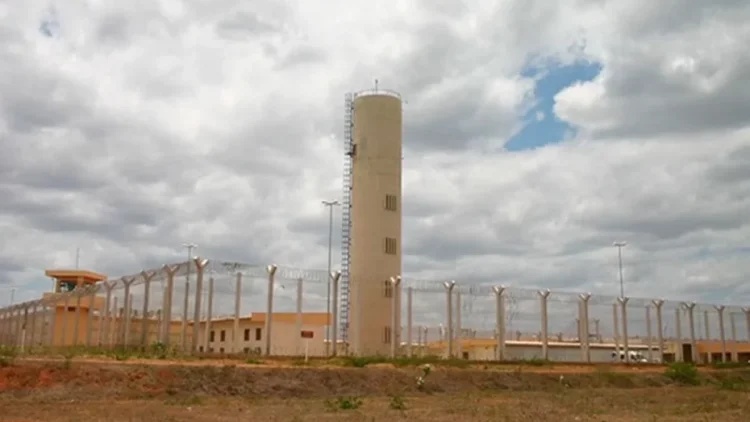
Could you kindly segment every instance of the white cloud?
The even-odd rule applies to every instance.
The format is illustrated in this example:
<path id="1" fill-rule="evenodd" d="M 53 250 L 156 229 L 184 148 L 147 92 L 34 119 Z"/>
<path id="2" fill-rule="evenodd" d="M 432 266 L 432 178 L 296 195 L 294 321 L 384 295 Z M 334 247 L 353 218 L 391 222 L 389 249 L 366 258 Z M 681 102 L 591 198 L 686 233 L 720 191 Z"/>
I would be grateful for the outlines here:
<path id="1" fill-rule="evenodd" d="M 625 270 L 628 293 L 750 303 L 743 277 L 748 273 L 750 166 L 747 105 L 750 95 L 748 5 L 735 1 L 677 7 L 675 2 L 512 1 L 420 2 L 389 8 L 356 1 L 328 1 L 325 8 L 305 1 L 211 2 L 197 1 L 128 2 L 117 6 L 81 1 L 56 3 L 0 1 L 0 142 L 4 151 L 0 158 L 0 236 L 0 279 L 27 287 L 28 297 L 49 285 L 40 279 L 43 267 L 72 265 L 76 247 L 82 248 L 82 265 L 117 276 L 182 258 L 181 241 L 195 241 L 204 255 L 240 262 L 325 268 L 328 217 L 319 200 L 340 197 L 343 93 L 370 87 L 374 79 L 405 96 L 405 270 L 414 277 L 616 293 L 616 256 L 610 242 L 627 238 Z M 555 97 L 557 116 L 580 129 L 577 139 L 531 151 L 503 152 L 500 147 L 521 128 L 523 116 L 533 102 L 534 81 L 520 73 L 531 62 L 571 62 L 577 59 L 597 61 L 604 70 L 594 81 L 569 87 Z M 39 25 L 54 17 L 57 37 L 43 37 Z"/>

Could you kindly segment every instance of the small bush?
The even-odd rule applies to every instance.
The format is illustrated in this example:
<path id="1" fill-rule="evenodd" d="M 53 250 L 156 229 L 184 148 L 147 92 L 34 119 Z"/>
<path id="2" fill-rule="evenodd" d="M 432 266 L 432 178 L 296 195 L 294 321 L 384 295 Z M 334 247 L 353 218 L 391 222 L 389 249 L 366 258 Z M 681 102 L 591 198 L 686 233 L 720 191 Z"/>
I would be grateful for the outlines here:
<path id="1" fill-rule="evenodd" d="M 246 365 L 247 364 L 256 365 L 261 365 L 265 364 L 265 362 L 261 360 L 254 358 L 249 358 L 245 360 Z"/>
<path id="2" fill-rule="evenodd" d="M 392 395 L 390 400 L 389 407 L 394 410 L 406 410 L 406 404 L 403 398 L 399 395 Z"/>
<path id="3" fill-rule="evenodd" d="M 149 352 L 151 357 L 159 359 L 166 359 L 170 356 L 170 351 L 166 344 L 160 342 L 156 342 L 151 344 Z"/>
<path id="4" fill-rule="evenodd" d="M 339 397 L 332 401 L 327 399 L 326 405 L 329 409 L 334 411 L 339 410 L 354 410 L 359 408 L 363 403 L 363 399 L 356 397 L 349 397 L 345 396 L 343 397 Z"/>
<path id="5" fill-rule="evenodd" d="M 13 365 L 17 356 L 17 351 L 14 347 L 4 346 L 0 345 L 0 367 L 5 367 Z"/>
<path id="6" fill-rule="evenodd" d="M 696 385 L 700 384 L 700 380 L 698 376 L 698 370 L 696 366 L 691 363 L 679 362 L 671 363 L 665 372 L 665 376 L 674 382 L 685 385 Z"/>

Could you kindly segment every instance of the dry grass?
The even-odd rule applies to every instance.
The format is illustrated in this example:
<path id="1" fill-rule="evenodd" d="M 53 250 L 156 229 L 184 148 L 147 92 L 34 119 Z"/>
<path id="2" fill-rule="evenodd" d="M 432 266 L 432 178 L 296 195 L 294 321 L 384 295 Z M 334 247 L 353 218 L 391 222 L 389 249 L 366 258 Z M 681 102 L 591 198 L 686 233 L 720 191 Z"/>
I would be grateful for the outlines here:
<path id="1" fill-rule="evenodd" d="M 75 398 L 64 400 L 33 397 L 14 399 L 0 396 L 0 420 L 5 421 L 155 421 L 386 421 L 410 420 L 435 422 L 464 420 L 479 421 L 605 421 L 609 422 L 684 421 L 746 421 L 750 410 L 747 394 L 720 390 L 709 387 L 683 388 L 669 387 L 627 390 L 617 389 L 592 389 L 569 390 L 564 393 L 537 392 L 467 393 L 451 396 L 401 397 L 404 409 L 392 409 L 392 397 L 367 397 L 357 409 L 340 409 L 338 402 L 318 399 L 232 398 L 194 396 L 181 396 L 143 400 L 90 400 Z"/>
<path id="2" fill-rule="evenodd" d="M 524 365 L 475 367 L 438 367 L 429 375 L 424 392 L 416 387 L 415 378 L 419 371 L 414 367 L 377 363 L 365 367 L 333 368 L 327 365 L 312 367 L 216 364 L 209 365 L 136 362 L 98 362 L 75 360 L 52 362 L 20 361 L 0 369 L 0 421 L 243 421 L 247 420 L 270 421 L 453 421 L 457 420 L 492 421 L 745 421 L 750 413 L 750 371 L 743 369 L 716 371 L 705 369 L 693 380 L 699 386 L 683 386 L 694 383 L 664 375 L 664 368 L 585 367 Z"/>

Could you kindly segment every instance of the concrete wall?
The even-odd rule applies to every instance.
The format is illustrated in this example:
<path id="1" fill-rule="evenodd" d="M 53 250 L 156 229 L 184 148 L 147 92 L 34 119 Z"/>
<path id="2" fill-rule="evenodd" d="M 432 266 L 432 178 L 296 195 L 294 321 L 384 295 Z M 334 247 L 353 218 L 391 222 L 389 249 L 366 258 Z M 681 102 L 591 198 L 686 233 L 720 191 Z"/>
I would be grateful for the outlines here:
<path id="1" fill-rule="evenodd" d="M 260 354 L 265 344 L 265 326 L 263 321 L 254 321 L 246 318 L 239 321 L 239 337 L 235 343 L 234 336 L 234 319 L 228 319 L 212 321 L 210 330 L 214 333 L 212 342 L 210 332 L 206 349 L 205 323 L 201 323 L 200 345 L 205 353 L 235 353 Z M 279 356 L 303 356 L 305 340 L 301 338 L 300 330 L 296 323 L 292 323 L 280 321 L 273 321 L 273 337 L 271 341 L 271 354 Z M 302 331 L 313 331 L 314 335 L 313 339 L 308 340 L 308 351 L 311 356 L 323 356 L 325 352 L 325 326 L 318 325 L 302 324 Z"/>
<path id="2" fill-rule="evenodd" d="M 390 349 L 387 332 L 392 336 L 398 333 L 391 326 L 391 299 L 386 295 L 388 278 L 401 275 L 401 269 L 402 161 L 402 105 L 399 97 L 383 94 L 357 96 L 354 101 L 354 126 L 353 133 L 356 150 L 352 166 L 352 215 L 350 260 L 350 294 L 351 300 L 349 338 L 353 353 L 364 355 L 386 355 Z M 386 238 L 395 239 L 395 253 L 386 253 Z M 387 195 L 395 196 L 395 210 L 386 209 Z"/>

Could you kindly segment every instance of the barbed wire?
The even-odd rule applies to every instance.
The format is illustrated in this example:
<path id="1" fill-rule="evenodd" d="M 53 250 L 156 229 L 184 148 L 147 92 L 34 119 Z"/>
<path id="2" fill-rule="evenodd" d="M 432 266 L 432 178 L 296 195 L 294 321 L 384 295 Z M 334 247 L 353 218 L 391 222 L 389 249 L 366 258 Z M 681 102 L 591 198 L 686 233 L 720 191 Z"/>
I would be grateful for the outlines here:
<path id="1" fill-rule="evenodd" d="M 172 271 L 175 279 L 184 277 L 189 274 L 195 275 L 199 272 L 194 261 L 180 261 L 122 276 L 107 279 L 106 283 L 114 290 L 124 289 L 126 283 L 130 283 L 130 290 L 145 283 L 146 277 L 151 277 L 151 283 L 164 283 L 168 277 L 167 270 Z M 240 274 L 244 277 L 257 278 L 268 278 L 268 265 L 236 262 L 202 258 L 207 261 L 204 271 L 204 278 L 219 276 Z M 305 283 L 326 284 L 331 279 L 325 270 L 277 266 L 275 276 L 278 281 L 302 279 Z M 405 276 L 402 281 L 402 287 L 420 293 L 446 294 L 445 281 L 419 279 Z M 495 293 L 493 289 L 499 285 L 479 284 L 464 282 L 455 284 L 453 291 L 469 297 L 492 297 Z M 540 300 L 539 292 L 544 290 L 506 286 L 504 294 L 512 302 L 527 300 Z M 547 302 L 571 304 L 580 301 L 580 293 L 561 291 L 551 291 Z M 92 290 L 76 289 L 71 292 L 63 292 L 40 299 L 23 302 L 28 304 L 39 303 L 45 304 L 64 300 L 65 295 L 91 294 Z M 617 296 L 592 295 L 589 300 L 589 304 L 595 306 L 618 304 Z M 628 299 L 628 307 L 654 307 L 654 299 L 633 297 Z M 663 309 L 683 308 L 687 302 L 671 300 L 663 300 Z M 695 312 L 718 312 L 712 304 L 696 303 Z M 742 312 L 742 306 L 726 305 L 724 312 Z M 102 283 L 96 283 L 94 292 L 107 291 Z"/>

